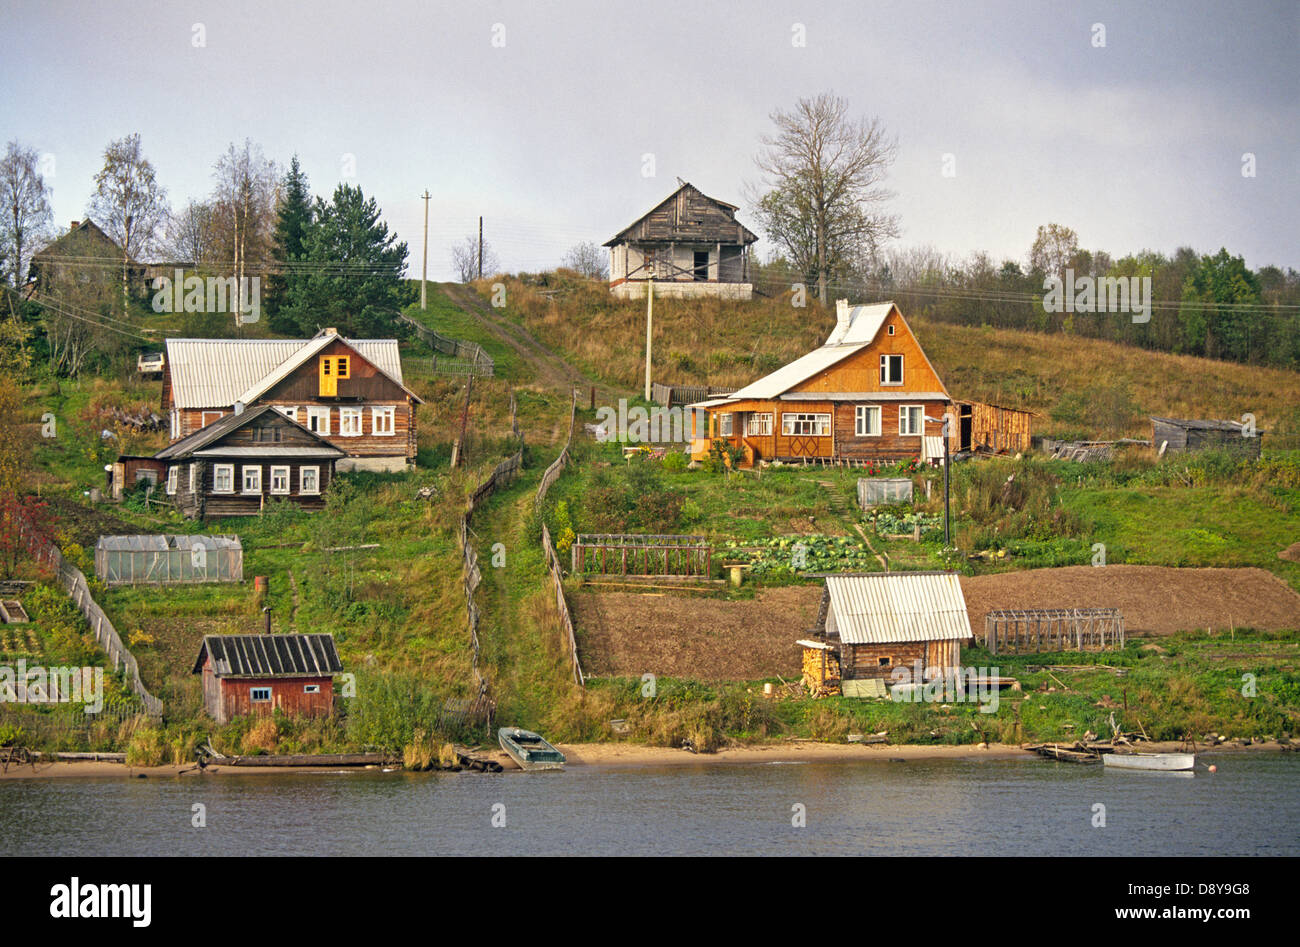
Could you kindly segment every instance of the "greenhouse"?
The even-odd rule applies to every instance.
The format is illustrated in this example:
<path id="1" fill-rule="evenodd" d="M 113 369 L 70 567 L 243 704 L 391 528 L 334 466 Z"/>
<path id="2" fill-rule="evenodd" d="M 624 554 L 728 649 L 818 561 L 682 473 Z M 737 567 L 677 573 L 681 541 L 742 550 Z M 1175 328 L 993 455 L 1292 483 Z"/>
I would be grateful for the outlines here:
<path id="1" fill-rule="evenodd" d="M 242 546 L 237 536 L 169 535 L 136 535 L 132 536 L 101 536 L 97 542 L 95 552 L 95 569 L 97 577 L 107 585 L 142 584 L 180 584 L 242 581 Z"/>

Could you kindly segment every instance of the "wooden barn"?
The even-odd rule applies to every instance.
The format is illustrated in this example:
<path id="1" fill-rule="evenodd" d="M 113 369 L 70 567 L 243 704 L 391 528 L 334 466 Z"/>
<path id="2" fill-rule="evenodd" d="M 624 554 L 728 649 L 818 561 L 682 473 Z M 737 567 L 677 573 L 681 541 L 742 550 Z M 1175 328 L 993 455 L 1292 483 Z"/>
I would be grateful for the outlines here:
<path id="1" fill-rule="evenodd" d="M 195 518 L 258 514 L 268 500 L 283 498 L 312 511 L 324 507 L 324 493 L 344 452 L 281 411 L 267 404 L 221 417 L 158 452 L 154 458 L 167 464 L 165 491 L 184 515 Z"/>
<path id="2" fill-rule="evenodd" d="M 999 453 L 1013 453 L 1029 451 L 1032 441 L 1031 426 L 1032 412 L 994 404 L 969 401 L 956 401 L 953 412 L 957 427 L 951 432 L 950 447 L 952 451 L 969 451 Z"/>
<path id="3" fill-rule="evenodd" d="M 1153 417 L 1151 418 L 1153 429 L 1152 446 L 1159 450 L 1165 444 L 1164 450 L 1171 453 L 1199 451 L 1209 449 L 1228 450 L 1256 460 L 1260 456 L 1262 432 L 1258 430 L 1250 434 L 1242 422 L 1227 420 L 1197 420 Z"/>
<path id="4" fill-rule="evenodd" d="M 964 595 L 956 572 L 891 572 L 847 574 L 827 576 L 815 630 L 818 639 L 837 649 L 841 681 L 868 680 L 891 681 L 896 668 L 905 667 L 911 674 L 919 663 L 924 679 L 959 673 L 961 643 L 972 638 Z"/>
<path id="5" fill-rule="evenodd" d="M 271 405 L 342 451 L 338 471 L 363 470 L 398 472 L 414 463 L 416 452 L 416 406 L 423 401 L 403 383 L 397 340 L 350 340 L 327 328 L 311 340 L 239 339 L 167 339 L 161 407 L 169 414 L 172 441 L 177 441 L 234 412 L 237 406 Z"/>
<path id="6" fill-rule="evenodd" d="M 689 183 L 683 183 L 674 193 L 604 244 L 610 249 L 610 291 L 623 298 L 645 298 L 647 283 L 653 275 L 655 296 L 695 298 L 705 296 L 747 300 L 751 298 L 749 247 L 759 238 L 734 218 L 738 207 L 705 195 Z"/>
<path id="7" fill-rule="evenodd" d="M 715 438 L 743 447 L 745 467 L 764 460 L 796 461 L 809 460 L 891 461 L 942 458 L 942 417 L 953 401 L 894 302 L 865 306 L 850 306 L 845 299 L 837 303 L 835 328 L 822 346 L 730 395 L 693 403 L 692 417 L 701 426 L 692 444 L 692 457 L 701 459 Z"/>
<path id="8" fill-rule="evenodd" d="M 263 634 L 259 635 L 216 635 L 204 637 L 191 673 L 201 674 L 204 709 L 216 722 L 223 724 L 238 716 L 279 712 L 289 716 L 304 717 L 328 716 L 333 714 L 333 675 L 343 671 L 332 634 Z"/>

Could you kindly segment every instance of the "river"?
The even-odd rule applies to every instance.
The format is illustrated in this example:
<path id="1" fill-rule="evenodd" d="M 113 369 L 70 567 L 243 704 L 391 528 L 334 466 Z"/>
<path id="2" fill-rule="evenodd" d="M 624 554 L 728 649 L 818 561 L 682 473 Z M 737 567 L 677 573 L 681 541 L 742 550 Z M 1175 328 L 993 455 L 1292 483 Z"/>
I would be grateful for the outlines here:
<path id="1" fill-rule="evenodd" d="M 365 771 L 312 774 L 188 776 L 161 778 L 61 778 L 0 781 L 0 856 L 29 855 L 859 855 L 1300 855 L 1300 754 L 1258 754 L 1200 756 L 1220 769 L 1214 775 L 1199 766 L 1195 777 L 1107 772 L 1101 767 L 1023 760 L 724 764 L 678 767 L 574 767 L 563 773 L 435 774 Z M 196 804 L 203 807 L 206 826 L 195 827 Z"/>

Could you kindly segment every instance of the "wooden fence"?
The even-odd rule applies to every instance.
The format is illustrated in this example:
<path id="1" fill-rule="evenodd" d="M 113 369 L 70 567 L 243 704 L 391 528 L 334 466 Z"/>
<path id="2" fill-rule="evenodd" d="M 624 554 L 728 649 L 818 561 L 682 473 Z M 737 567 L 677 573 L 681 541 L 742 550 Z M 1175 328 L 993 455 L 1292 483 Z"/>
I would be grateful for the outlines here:
<path id="1" fill-rule="evenodd" d="M 713 386 L 681 385 L 668 385 L 652 383 L 652 400 L 657 404 L 667 406 L 686 405 L 716 397 L 728 396 L 739 389 Z"/>
<path id="2" fill-rule="evenodd" d="M 711 548 L 705 537 L 700 536 L 661 534 L 579 534 L 571 549 L 571 571 L 580 574 L 592 572 L 603 574 L 711 576 Z"/>
<path id="3" fill-rule="evenodd" d="M 569 428 L 565 443 L 559 455 L 546 470 L 542 475 L 535 500 L 535 507 L 540 507 L 547 493 L 559 476 L 564 467 L 568 463 L 576 419 L 576 409 L 578 393 L 575 388 L 573 395 Z"/>
<path id="4" fill-rule="evenodd" d="M 1118 608 L 1074 608 L 1070 609 L 1019 609 L 990 611 L 985 618 L 985 643 L 991 654 L 1006 653 L 1100 650 L 1123 647 L 1125 642 L 1124 618 Z"/>
<path id="5" fill-rule="evenodd" d="M 158 717 L 162 715 L 163 703 L 150 693 L 140 677 L 137 661 L 123 642 L 112 622 L 93 598 L 84 575 L 77 567 L 67 561 L 55 544 L 24 524 L 23 531 L 24 541 L 34 558 L 47 564 L 54 570 L 59 581 L 82 613 L 92 630 L 98 643 L 112 662 L 114 671 L 123 672 L 132 691 L 139 696 L 147 715 Z"/>
<path id="6" fill-rule="evenodd" d="M 433 351 L 450 356 L 466 367 L 457 372 L 489 377 L 494 376 L 494 361 L 477 343 L 453 339 L 442 335 L 405 314 L 400 314 L 398 320 L 411 327 L 417 336 Z"/>
<path id="7" fill-rule="evenodd" d="M 565 649 L 571 660 L 574 680 L 579 687 L 585 687 L 585 679 L 581 668 L 572 617 L 564 595 L 563 576 L 559 559 L 552 543 L 548 528 L 543 523 L 543 548 L 547 567 L 551 577 L 558 611 L 564 632 L 563 641 Z"/>

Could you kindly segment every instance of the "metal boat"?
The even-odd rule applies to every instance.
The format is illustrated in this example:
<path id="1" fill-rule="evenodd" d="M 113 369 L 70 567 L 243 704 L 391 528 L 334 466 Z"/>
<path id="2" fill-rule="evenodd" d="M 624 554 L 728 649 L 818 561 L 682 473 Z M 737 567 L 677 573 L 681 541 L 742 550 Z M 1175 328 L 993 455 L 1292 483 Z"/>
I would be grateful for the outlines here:
<path id="1" fill-rule="evenodd" d="M 500 746 L 524 771 L 562 770 L 567 760 L 562 753 L 537 733 L 514 727 L 501 727 L 498 732 Z"/>

